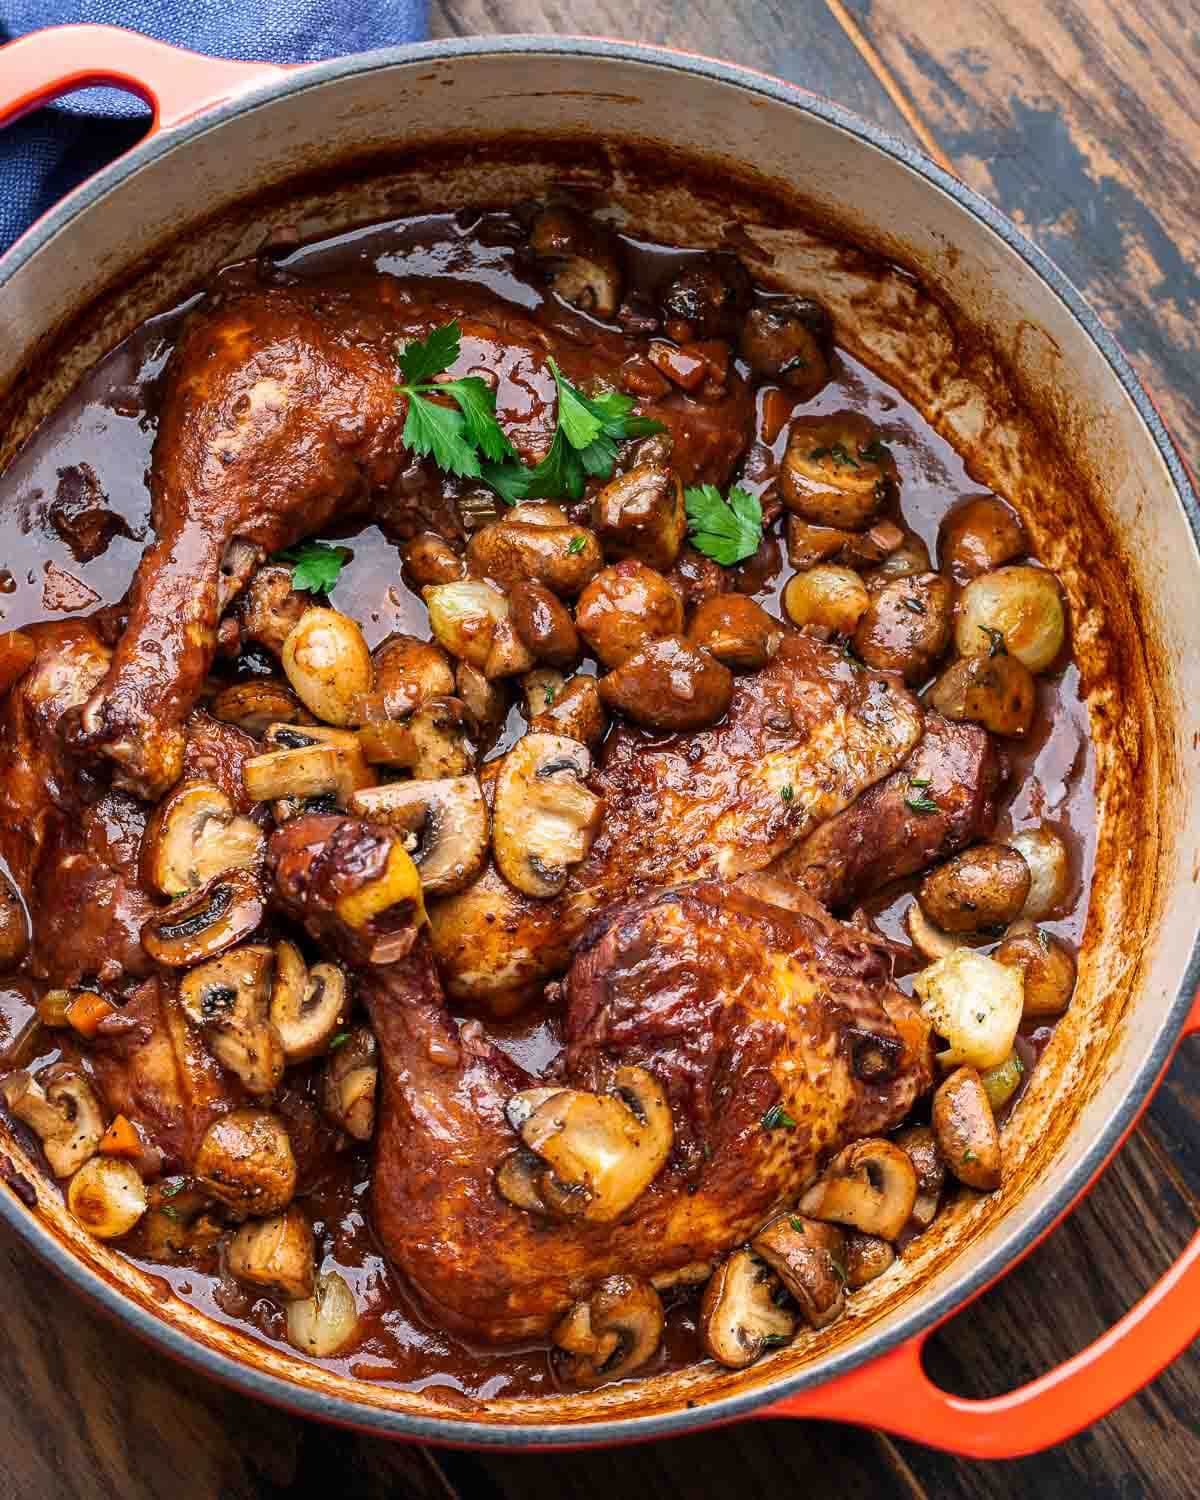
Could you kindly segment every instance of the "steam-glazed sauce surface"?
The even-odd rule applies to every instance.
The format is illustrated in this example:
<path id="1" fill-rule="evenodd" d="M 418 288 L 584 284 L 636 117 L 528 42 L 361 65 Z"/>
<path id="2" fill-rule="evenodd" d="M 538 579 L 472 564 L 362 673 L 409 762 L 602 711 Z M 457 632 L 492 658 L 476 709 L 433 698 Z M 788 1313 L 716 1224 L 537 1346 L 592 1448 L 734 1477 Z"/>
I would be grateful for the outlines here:
<path id="1" fill-rule="evenodd" d="M 733 1365 L 840 1311 L 873 1254 L 890 1261 L 927 1224 L 921 1148 L 937 1159 L 933 1200 L 989 1187 L 988 1160 L 1067 999 L 1094 859 L 1092 748 L 1056 587 L 1006 511 L 900 395 L 836 346 L 814 285 L 798 300 L 748 283 L 731 258 L 637 242 L 566 211 L 400 220 L 228 268 L 204 295 L 147 323 L 100 363 L 0 478 L 0 630 L 30 634 L 36 653 L 4 675 L 6 975 L 0 982 L 0 1077 L 8 1116 L 69 1194 L 89 1163 L 125 1163 L 145 1204 L 117 1245 L 162 1280 L 163 1292 L 362 1378 L 439 1393 L 454 1407 L 623 1378 L 631 1339 L 648 1338 L 637 1377 L 713 1356 Z M 615 386 L 653 430 L 617 433 L 580 496 L 548 492 L 523 502 L 520 548 L 496 531 L 514 521 L 496 490 L 417 454 L 391 349 L 456 322 L 456 357 L 423 381 L 437 421 L 439 379 L 475 379 L 525 469 L 546 458 L 568 388 L 594 399 Z M 302 967 L 307 1026 L 319 964 L 346 986 L 336 1025 L 274 1060 L 233 1026 L 258 952 L 274 1008 L 284 943 Z M 271 1210 L 202 1170 L 213 1129 L 248 1109 L 268 1114 L 290 1137 L 295 1180 Z M 669 1120 L 661 1165 L 640 1187 L 567 1177 L 568 1116 L 529 1133 L 549 1094 L 649 1151 L 656 1109 Z M 192 782 L 218 794 L 186 828 L 233 827 L 246 854 L 219 920 L 244 926 L 216 949 L 186 902 L 232 866 L 204 863 L 200 837 L 165 847 L 166 807 Z M 453 793 L 492 829 L 472 868 L 429 890 L 431 806 L 396 813 L 386 794 L 424 782 L 470 782 Z M 864 1142 L 912 1152 L 919 1195 L 896 1225 L 866 1201 L 845 1154 Z M 294 634 L 315 607 L 349 618 L 374 658 L 347 709 L 357 657 L 304 673 Z M 245 1230 L 294 1213 L 313 1242 L 299 1285 L 273 1275 Z M 78 1078 L 122 1141 L 65 1145 L 49 1092 Z M 596 1288 L 620 1278 L 663 1306 L 661 1338 L 626 1310 L 606 1344 Z M 345 1279 L 353 1334 L 326 1350 L 296 1332 L 329 1321 L 311 1273 Z M 503 627 L 448 611 L 439 589 L 489 578 L 508 606 Z M 313 750 L 311 729 L 342 746 L 292 787 L 259 761 Z M 749 552 L 723 566 L 710 553 L 738 488 Z M 445 703 L 432 762 L 412 742 L 426 703 Z M 320 538 L 328 593 L 302 588 L 305 540 Z M 530 812 L 538 786 L 572 784 L 544 827 Z M 398 634 L 438 643 L 419 666 L 386 651 Z M 334 1067 L 361 1046 L 365 1097 Z M 611 487 L 640 472 L 644 489 L 623 510 Z M 400 891 L 398 847 L 427 885 Z M 949 950 L 990 961 L 979 975 L 958 973 Z M 798 1271 L 795 1224 L 815 1225 Z M 268 568 L 284 581 L 259 608 Z M 102 1180 L 100 1215 L 121 1209 Z M 495 1180 L 508 1158 L 523 1187 Z M 24 648 L 6 633 L 0 666 Z"/>

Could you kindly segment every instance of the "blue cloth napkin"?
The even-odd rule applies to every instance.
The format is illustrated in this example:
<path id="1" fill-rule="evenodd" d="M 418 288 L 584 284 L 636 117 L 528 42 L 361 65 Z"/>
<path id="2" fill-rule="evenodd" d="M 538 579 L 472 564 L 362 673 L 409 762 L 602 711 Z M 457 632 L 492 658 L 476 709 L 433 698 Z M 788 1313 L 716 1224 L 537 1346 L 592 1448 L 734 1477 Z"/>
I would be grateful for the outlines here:
<path id="1" fill-rule="evenodd" d="M 428 0 L 0 0 L 0 43 L 45 26 L 82 21 L 120 25 L 193 50 L 224 57 L 290 63 L 312 61 L 425 38 Z M 0 251 L 6 248 L 31 222 L 77 184 L 137 142 L 149 124 L 149 112 L 138 98 L 116 90 L 88 89 L 65 98 L 0 130 Z"/>

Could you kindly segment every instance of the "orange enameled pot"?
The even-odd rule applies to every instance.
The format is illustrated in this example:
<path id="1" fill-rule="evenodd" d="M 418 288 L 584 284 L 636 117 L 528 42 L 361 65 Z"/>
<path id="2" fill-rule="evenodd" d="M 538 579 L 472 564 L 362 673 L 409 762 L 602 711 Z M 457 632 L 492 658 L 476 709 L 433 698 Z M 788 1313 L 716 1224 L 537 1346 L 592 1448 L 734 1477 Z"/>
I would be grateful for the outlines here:
<path id="1" fill-rule="evenodd" d="M 78 1228 L 42 1182 L 32 1212 L 4 1189 L 0 1213 L 68 1281 L 156 1345 L 219 1378 L 299 1412 L 394 1436 L 459 1444 L 552 1447 L 658 1437 L 744 1416 L 808 1415 L 862 1422 L 974 1456 L 1013 1456 L 1056 1442 L 1096 1419 L 1153 1377 L 1200 1329 L 1200 1242 L 1110 1333 L 1053 1373 L 1007 1396 L 977 1403 L 945 1395 L 922 1372 L 923 1339 L 1029 1250 L 1086 1189 L 1135 1123 L 1183 1034 L 1200 1028 L 1193 860 L 1200 843 L 1200 573 L 1197 498 L 1158 417 L 1114 342 L 1063 276 L 994 209 L 919 154 L 826 102 L 759 75 L 711 61 L 619 43 L 537 37 L 439 42 L 294 69 L 212 61 L 112 28 L 80 26 L 34 34 L 0 49 L 0 121 L 83 84 L 107 82 L 136 91 L 154 107 L 154 128 L 138 147 L 53 209 L 0 262 L 0 466 L 101 354 L 161 306 L 178 301 L 220 265 L 254 252 L 273 222 L 296 224 L 305 238 L 404 213 L 531 198 L 564 184 L 602 198 L 627 227 L 680 243 L 737 245 L 766 281 L 819 293 L 834 315 L 839 342 L 898 387 L 1026 519 L 1038 553 L 1064 582 L 1096 749 L 1097 854 L 1076 997 L 1007 1132 L 1003 1192 L 957 1201 L 892 1274 L 856 1295 L 854 1314 L 739 1373 L 705 1365 L 600 1390 L 470 1407 L 360 1378 L 338 1363 L 315 1364 L 208 1318 Z M 36 1181 L 19 1144 L 0 1128 L 0 1158 Z"/>

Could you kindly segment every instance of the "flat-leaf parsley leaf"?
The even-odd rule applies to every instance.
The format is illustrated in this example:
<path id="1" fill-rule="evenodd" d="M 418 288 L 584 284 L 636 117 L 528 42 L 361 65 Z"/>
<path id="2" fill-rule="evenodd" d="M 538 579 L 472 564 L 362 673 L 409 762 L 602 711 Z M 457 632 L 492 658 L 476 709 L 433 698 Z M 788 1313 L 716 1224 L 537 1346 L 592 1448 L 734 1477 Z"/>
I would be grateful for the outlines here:
<path id="1" fill-rule="evenodd" d="M 786 1111 L 782 1105 L 777 1103 L 769 1108 L 761 1118 L 762 1129 L 771 1130 L 779 1128 L 794 1129 L 797 1123 L 795 1119 Z"/>
<path id="2" fill-rule="evenodd" d="M 760 545 L 763 531 L 762 507 L 758 499 L 739 487 L 730 490 L 728 500 L 724 500 L 716 486 L 705 484 L 688 488 L 685 492 L 685 506 L 693 544 L 705 555 L 722 565 L 729 566 L 753 555 Z"/>
<path id="3" fill-rule="evenodd" d="M 329 593 L 336 583 L 342 570 L 352 557 L 350 549 L 340 546 L 332 546 L 318 542 L 304 542 L 275 553 L 275 560 L 292 564 L 292 588 L 317 595 Z"/>
<path id="4" fill-rule="evenodd" d="M 408 402 L 403 442 L 420 456 L 432 456 L 439 467 L 461 477 L 480 478 L 482 459 L 495 464 L 517 456 L 496 420 L 494 393 L 478 375 L 436 382 L 431 378 L 442 373 L 460 356 L 461 332 L 457 319 L 432 331 L 425 340 L 413 339 L 397 350 L 395 358 L 406 381 L 395 388 Z M 454 402 L 452 407 L 430 397 L 442 397 Z"/>

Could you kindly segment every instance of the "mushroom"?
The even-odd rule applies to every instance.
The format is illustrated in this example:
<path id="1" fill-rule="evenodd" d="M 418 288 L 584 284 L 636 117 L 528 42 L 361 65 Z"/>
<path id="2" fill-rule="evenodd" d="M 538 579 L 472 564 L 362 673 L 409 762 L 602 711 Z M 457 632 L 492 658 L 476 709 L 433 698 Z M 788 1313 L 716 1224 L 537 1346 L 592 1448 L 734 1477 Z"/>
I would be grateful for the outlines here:
<path id="1" fill-rule="evenodd" d="M 1028 668 L 1014 656 L 1004 653 L 993 656 L 977 655 L 961 657 L 950 665 L 924 695 L 924 701 L 945 717 L 957 721 L 977 722 L 993 734 L 1023 739 L 1031 726 L 1036 705 L 1036 684 Z"/>
<path id="2" fill-rule="evenodd" d="M 545 1163 L 533 1181 L 546 1212 L 565 1218 L 582 1218 L 591 1222 L 609 1222 L 619 1217 L 651 1183 L 667 1159 L 673 1140 L 673 1122 L 665 1094 L 654 1076 L 637 1066 L 617 1069 L 611 1091 L 603 1095 L 573 1089 L 532 1091 L 534 1099 L 517 1094 L 507 1108 L 525 1146 Z M 497 1181 L 501 1192 L 513 1169 L 510 1163 Z"/>
<path id="3" fill-rule="evenodd" d="M 993 955 L 996 962 L 1020 971 L 1023 976 L 1023 1017 L 1042 1018 L 1060 1015 L 1067 1009 L 1074 988 L 1076 972 L 1074 957 L 1059 940 L 1027 920 L 1021 920 L 1013 925 Z"/>
<path id="4" fill-rule="evenodd" d="M 212 1122 L 201 1139 L 192 1168 L 199 1183 L 240 1217 L 266 1216 L 282 1211 L 294 1196 L 298 1170 L 287 1130 L 280 1118 L 262 1108 L 237 1108 Z"/>
<path id="5" fill-rule="evenodd" d="M 529 245 L 533 255 L 552 266 L 550 287 L 559 298 L 583 311 L 604 319 L 611 319 L 617 311 L 621 297 L 621 274 L 615 241 L 611 234 L 594 221 L 567 207 L 553 206 L 543 210 L 534 222 L 530 234 Z"/>
<path id="6" fill-rule="evenodd" d="M 788 581 L 783 593 L 782 604 L 789 618 L 797 627 L 818 626 L 838 634 L 851 635 L 870 606 L 870 597 L 858 574 L 850 567 L 830 563 L 818 565 L 797 573 Z"/>
<path id="7" fill-rule="evenodd" d="M 623 1378 L 645 1364 L 655 1354 L 663 1334 L 664 1316 L 661 1300 L 655 1288 L 640 1278 L 619 1274 L 606 1277 L 587 1298 L 577 1301 L 552 1331 L 553 1343 L 572 1357 L 562 1362 L 565 1375 L 576 1386 L 593 1386 L 605 1381 Z"/>
<path id="8" fill-rule="evenodd" d="M 261 922 L 266 907 L 263 892 L 256 878 L 246 870 L 232 870 L 215 876 L 198 889 L 182 894 L 148 920 L 141 929 L 141 944 L 156 962 L 172 967 L 187 967 L 214 956 L 234 946 L 250 935 Z"/>
<path id="9" fill-rule="evenodd" d="M 596 656 L 606 667 L 616 668 L 652 641 L 680 635 L 683 625 L 683 611 L 679 596 L 662 574 L 638 561 L 628 559 L 601 571 L 583 590 L 576 607 L 576 627 Z"/>
<path id="10" fill-rule="evenodd" d="M 367 1141 L 373 1133 L 378 1066 L 376 1041 L 371 1031 L 365 1026 L 356 1026 L 348 1033 L 335 1038 L 321 1076 L 320 1095 L 322 1109 L 330 1120 L 355 1140 Z"/>
<path id="11" fill-rule="evenodd" d="M 8 875 L 0 870 L 0 970 L 11 969 L 21 962 L 28 948 L 30 933 L 29 924 L 23 899 Z"/>
<path id="12" fill-rule="evenodd" d="M 967 497 L 950 509 L 939 524 L 937 548 L 939 569 L 947 573 L 960 585 L 1006 563 L 1028 551 L 1028 540 L 1020 518 L 1004 501 L 993 495 Z"/>
<path id="13" fill-rule="evenodd" d="M 474 576 L 492 581 L 506 592 L 521 582 L 539 582 L 558 596 L 573 597 L 599 572 L 603 564 L 603 554 L 594 532 L 589 528 L 568 523 L 549 525 L 530 519 L 521 521 L 512 514 L 474 534 L 467 548 L 467 560 Z M 466 584 L 447 587 L 466 589 Z"/>
<path id="14" fill-rule="evenodd" d="M 312 596 L 305 592 L 296 590 L 292 587 L 292 568 L 273 564 L 259 569 L 248 586 L 240 604 L 241 634 L 244 639 L 259 642 L 277 654 L 281 653 L 287 637 L 303 615 L 313 604 Z"/>
<path id="15" fill-rule="evenodd" d="M 33 1129 L 39 1138 L 53 1176 L 64 1178 L 76 1172 L 98 1149 L 104 1130 L 103 1118 L 99 1102 L 91 1086 L 82 1075 L 66 1064 L 58 1063 L 40 1072 L 35 1079 L 25 1070 L 10 1074 L 0 1086 L 0 1091 L 11 1113 Z"/>
<path id="16" fill-rule="evenodd" d="M 521 687 L 525 696 L 524 717 L 531 721 L 546 707 L 551 707 L 566 684 L 562 673 L 547 667 L 541 667 L 527 673 L 521 678 Z"/>
<path id="17" fill-rule="evenodd" d="M 771 616 L 755 601 L 742 594 L 726 593 L 702 601 L 693 613 L 687 632 L 688 643 L 705 650 L 730 669 L 748 671 L 762 668 L 776 653 L 785 633 L 781 622 Z"/>
<path id="18" fill-rule="evenodd" d="M 820 1329 L 836 1321 L 844 1312 L 845 1260 L 845 1235 L 834 1225 L 792 1213 L 784 1213 L 775 1217 L 754 1236 L 752 1248 L 778 1276 L 813 1328 Z"/>
<path id="19" fill-rule="evenodd" d="M 888 555 L 876 566 L 870 568 L 861 575 L 869 593 L 874 594 L 887 584 L 897 579 L 928 573 L 932 568 L 928 549 L 924 542 L 915 532 L 904 531 L 898 546 L 888 550 Z"/>
<path id="20" fill-rule="evenodd" d="M 936 926 L 951 934 L 986 931 L 1002 928 L 1021 913 L 1030 888 L 1030 870 L 1023 857 L 1014 849 L 1000 844 L 981 844 L 960 853 L 926 875 L 917 892 L 917 898 L 925 913 Z"/>
<path id="21" fill-rule="evenodd" d="M 966 938 L 961 935 L 952 935 L 939 929 L 928 919 L 919 902 L 914 900 L 904 913 L 904 922 L 911 942 L 924 959 L 932 963 L 966 944 Z"/>
<path id="22" fill-rule="evenodd" d="M 270 678 L 258 678 L 228 685 L 218 693 L 209 705 L 209 711 L 215 719 L 234 725 L 255 736 L 261 736 L 272 723 L 304 723 L 311 717 L 292 692 L 282 683 Z"/>
<path id="23" fill-rule="evenodd" d="M 148 1200 L 143 1179 L 132 1162 L 108 1156 L 94 1156 L 83 1164 L 71 1179 L 67 1192 L 67 1206 L 74 1218 L 96 1238 L 105 1240 L 117 1238 L 129 1232 L 145 1213 Z"/>
<path id="24" fill-rule="evenodd" d="M 322 962 L 309 969 L 295 944 L 287 939 L 276 945 L 274 974 L 269 1007 L 270 1022 L 279 1037 L 287 1065 L 325 1053 L 343 1021 L 348 1007 L 347 983 L 344 971 L 337 964 Z"/>
<path id="25" fill-rule="evenodd" d="M 922 1229 L 927 1228 L 936 1216 L 940 1205 L 945 1176 L 945 1168 L 932 1129 L 925 1125 L 913 1125 L 904 1129 L 894 1137 L 895 1143 L 907 1153 L 916 1172 L 918 1189 L 910 1219 Z"/>
<path id="26" fill-rule="evenodd" d="M 864 415 L 846 410 L 820 416 L 803 416 L 793 420 L 779 474 L 781 498 L 790 512 L 813 524 L 851 531 L 862 531 L 869 525 L 898 480 L 894 456 L 881 443 L 878 429 Z"/>
<path id="27" fill-rule="evenodd" d="M 553 667 L 565 668 L 576 662 L 581 653 L 580 639 L 568 609 L 552 591 L 538 581 L 516 583 L 509 591 L 512 625 L 519 639 L 537 661 L 546 663 Z"/>
<path id="28" fill-rule="evenodd" d="M 910 1217 L 917 1192 L 917 1175 L 908 1154 L 893 1142 L 875 1137 L 853 1143 L 834 1158 L 824 1176 L 803 1195 L 800 1202 L 801 1213 L 822 1220 L 831 1220 L 894 1241 Z"/>
<path id="29" fill-rule="evenodd" d="M 412 715 L 406 726 L 412 738 L 413 750 L 411 773 L 415 779 L 437 779 L 467 775 L 475 769 L 475 750 L 471 742 L 469 717 L 464 704 L 457 698 L 442 698 L 427 701 Z"/>
<path id="30" fill-rule="evenodd" d="M 439 645 L 412 635 L 396 633 L 386 638 L 373 652 L 374 683 L 373 694 L 381 701 L 387 718 L 400 719 L 410 714 L 423 703 L 433 698 L 451 696 L 455 690 L 454 670 L 449 657 Z"/>
<path id="31" fill-rule="evenodd" d="M 291 1300 L 313 1297 L 315 1281 L 315 1246 L 312 1226 L 304 1212 L 293 1204 L 281 1213 L 247 1222 L 233 1235 L 228 1248 L 227 1262 L 230 1272 L 239 1280 L 264 1289 L 284 1299 Z"/>
<path id="32" fill-rule="evenodd" d="M 477 877 L 486 861 L 489 844 L 489 813 L 477 776 L 401 781 L 355 793 L 350 800 L 350 812 L 405 834 L 405 846 L 418 870 L 426 897 L 461 891 Z"/>
<path id="33" fill-rule="evenodd" d="M 497 622 L 493 632 L 491 646 L 483 670 L 485 678 L 490 681 L 519 675 L 532 669 L 536 662 L 536 657 L 517 631 L 511 612 L 507 617 Z"/>
<path id="34" fill-rule="evenodd" d="M 981 1191 L 993 1191 L 1001 1184 L 1001 1151 L 998 1131 L 990 1103 L 977 1070 L 964 1066 L 951 1073 L 938 1088 L 934 1096 L 932 1111 L 933 1128 L 940 1152 L 951 1172 L 964 1184 Z"/>
<path id="35" fill-rule="evenodd" d="M 372 660 L 361 629 L 355 621 L 338 611 L 327 607 L 312 607 L 304 613 L 284 642 L 281 660 L 289 683 L 301 701 L 319 719 L 336 727 L 353 723 L 359 714 L 361 698 L 371 690 L 373 677 Z"/>
<path id="36" fill-rule="evenodd" d="M 966 1062 L 977 1068 L 988 1068 L 1004 1060 L 1011 1050 L 1023 1011 L 1023 975 L 1019 969 L 1010 968 L 966 947 L 956 949 L 923 970 L 914 978 L 914 990 L 924 1015 L 949 1045 L 937 1058 L 946 1067 Z"/>
<path id="37" fill-rule="evenodd" d="M 559 693 L 530 719 L 529 726 L 531 733 L 562 735 L 593 747 L 603 738 L 608 722 L 595 677 L 579 675 L 569 680 Z"/>
<path id="38" fill-rule="evenodd" d="M 830 316 L 822 305 L 809 297 L 770 300 L 750 310 L 740 331 L 739 352 L 757 378 L 775 380 L 799 394 L 802 400 L 811 400 L 829 381 L 833 339 Z"/>
<path id="39" fill-rule="evenodd" d="M 359 1321 L 353 1292 L 339 1272 L 324 1272 L 317 1277 L 312 1297 L 289 1301 L 286 1316 L 288 1341 L 301 1352 L 317 1358 L 329 1357 L 343 1350 L 357 1334 Z"/>
<path id="40" fill-rule="evenodd" d="M 746 269 L 734 254 L 725 251 L 693 256 L 669 284 L 662 298 L 662 303 L 667 335 L 677 341 L 723 338 L 735 335 L 752 296 L 752 285 Z"/>
<path id="41" fill-rule="evenodd" d="M 225 871 L 251 867 L 262 861 L 265 840 L 261 828 L 249 817 L 236 815 L 229 797 L 213 783 L 186 780 L 175 787 L 158 806 L 146 828 L 141 844 L 141 870 L 143 881 L 170 898 L 195 889 Z"/>
<path id="42" fill-rule="evenodd" d="M 419 592 L 424 586 L 456 581 L 464 576 L 466 569 L 464 559 L 437 532 L 422 532 L 405 544 L 402 550 L 404 579 L 415 592 Z"/>
<path id="43" fill-rule="evenodd" d="M 510 687 L 504 680 L 489 681 L 479 669 L 464 661 L 457 663 L 455 675 L 456 693 L 474 724 L 476 735 L 485 745 L 491 742 L 505 721 L 511 702 Z"/>
<path id="44" fill-rule="evenodd" d="M 775 1273 L 746 1247 L 734 1252 L 718 1269 L 709 1281 L 702 1299 L 699 1326 L 702 1343 L 708 1355 L 729 1368 L 742 1369 L 754 1362 L 767 1347 L 789 1343 L 795 1331 L 795 1317 L 775 1300 L 782 1287 Z"/>
<path id="45" fill-rule="evenodd" d="M 845 1235 L 845 1259 L 846 1287 L 851 1290 L 857 1290 L 887 1271 L 895 1260 L 895 1252 L 891 1243 L 879 1237 L 852 1232 Z"/>
<path id="46" fill-rule="evenodd" d="M 527 895 L 545 899 L 558 893 L 565 886 L 569 867 L 585 859 L 598 828 L 603 802 L 584 784 L 592 766 L 588 750 L 577 741 L 558 735 L 529 733 L 507 755 L 496 778 L 493 805 L 493 846 L 497 866 L 504 879 Z"/>
<path id="47" fill-rule="evenodd" d="M 664 462 L 640 462 L 605 485 L 592 502 L 593 526 L 606 555 L 615 559 L 632 558 L 661 571 L 672 567 L 686 534 L 687 522 L 682 481 Z"/>
<path id="48" fill-rule="evenodd" d="M 650 643 L 601 680 L 598 688 L 603 704 L 643 727 L 673 733 L 708 727 L 723 718 L 733 695 L 733 676 L 729 670 L 705 650 L 696 648 L 680 638 L 672 637 Z"/>
<path id="49" fill-rule="evenodd" d="M 873 594 L 868 608 L 859 621 L 852 638 L 854 651 L 862 661 L 875 670 L 900 672 L 911 687 L 927 677 L 947 646 L 950 636 L 954 606 L 954 585 L 940 574 L 928 573 L 893 579 Z"/>
<path id="50" fill-rule="evenodd" d="M 284 1045 L 270 1015 L 275 956 L 271 948 L 261 944 L 242 946 L 189 970 L 180 982 L 180 1001 L 185 1014 L 204 1034 L 206 1043 L 217 1060 L 239 1078 L 248 1093 L 257 1097 L 271 1092 L 281 1080 L 285 1064 Z"/>
<path id="51" fill-rule="evenodd" d="M 208 1264 L 213 1260 L 218 1243 L 227 1231 L 219 1217 L 220 1211 L 209 1195 L 187 1185 L 182 1178 L 166 1183 L 159 1183 L 149 1190 L 149 1207 L 142 1224 L 138 1244 L 139 1257 L 172 1265 L 183 1262 Z"/>
<path id="52" fill-rule="evenodd" d="M 270 749 L 262 755 L 248 758 L 242 764 L 242 779 L 247 795 L 256 801 L 272 801 L 334 795 L 342 806 L 354 791 L 373 784 L 375 779 L 367 764 L 361 735 L 317 725 L 301 726 L 278 723 L 270 726 L 264 737 Z"/>

